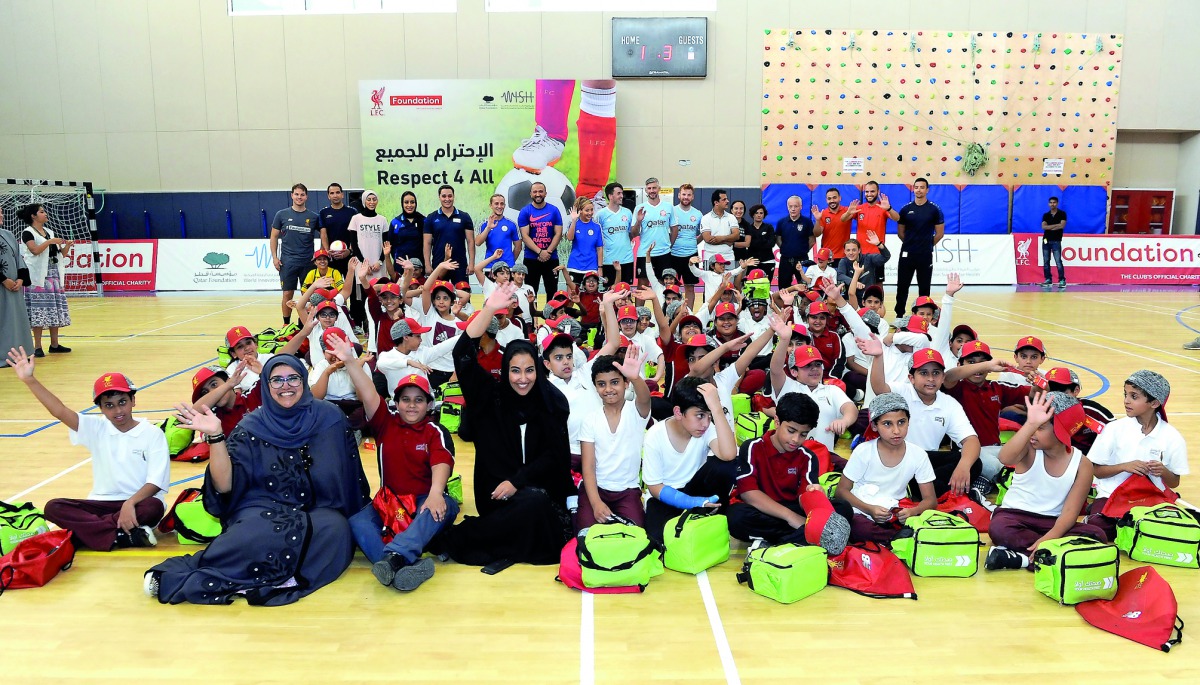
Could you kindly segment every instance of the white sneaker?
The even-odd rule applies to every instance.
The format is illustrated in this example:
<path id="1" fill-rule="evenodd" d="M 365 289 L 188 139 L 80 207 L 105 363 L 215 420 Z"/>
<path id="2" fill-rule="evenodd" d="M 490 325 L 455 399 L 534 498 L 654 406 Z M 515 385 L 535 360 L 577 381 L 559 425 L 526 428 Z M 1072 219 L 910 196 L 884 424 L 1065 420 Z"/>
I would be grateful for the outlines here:
<path id="1" fill-rule="evenodd" d="M 144 575 L 144 579 L 143 588 L 146 595 L 151 598 L 158 599 L 159 583 L 158 574 L 153 571 L 147 571 Z"/>
<path id="2" fill-rule="evenodd" d="M 513 152 L 513 163 L 515 167 L 526 170 L 531 173 L 538 174 L 547 166 L 552 166 L 561 159 L 566 143 L 551 138 L 541 125 L 535 127 L 535 131 L 531 137 L 524 139 L 518 149 Z"/>

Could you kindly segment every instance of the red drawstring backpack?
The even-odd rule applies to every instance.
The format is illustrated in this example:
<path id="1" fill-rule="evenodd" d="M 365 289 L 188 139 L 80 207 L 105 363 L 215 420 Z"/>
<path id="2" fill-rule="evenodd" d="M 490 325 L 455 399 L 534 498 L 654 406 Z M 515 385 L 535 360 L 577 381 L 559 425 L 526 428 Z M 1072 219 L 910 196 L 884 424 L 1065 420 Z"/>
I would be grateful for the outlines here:
<path id="1" fill-rule="evenodd" d="M 981 533 L 987 533 L 990 527 L 991 513 L 988 509 L 966 496 L 947 492 L 938 498 L 936 509 L 941 512 L 953 514 L 966 520 Z M 898 502 L 898 508 L 913 508 L 918 504 L 907 497 Z"/>
<path id="2" fill-rule="evenodd" d="M 384 544 L 390 543 L 395 536 L 407 529 L 417 512 L 416 498 L 410 494 L 396 496 L 387 486 L 381 486 L 373 499 L 372 504 L 381 519 L 381 533 Z"/>
<path id="3" fill-rule="evenodd" d="M 908 569 L 892 551 L 873 542 L 862 542 L 848 545 L 842 554 L 829 558 L 830 574 L 829 585 L 841 587 L 871 598 L 908 598 L 916 600 L 917 596 Z"/>
<path id="4" fill-rule="evenodd" d="M 1132 507 L 1150 507 L 1166 502 L 1173 503 L 1179 498 L 1178 494 L 1168 488 L 1164 491 L 1158 488 L 1148 477 L 1138 474 L 1132 474 L 1116 488 L 1110 496 L 1101 512 L 1103 516 L 1120 520 Z"/>
<path id="5" fill-rule="evenodd" d="M 629 586 L 589 588 L 585 586 L 582 580 L 582 572 L 577 549 L 578 537 L 572 537 L 565 545 L 560 556 L 560 566 L 556 580 L 570 588 L 593 594 L 619 594 L 644 592 L 645 587 L 637 585 Z"/>
<path id="6" fill-rule="evenodd" d="M 0 558 L 0 594 L 9 589 L 18 589 L 40 587 L 46 584 L 61 571 L 71 567 L 75 553 L 75 549 L 71 540 L 72 531 L 59 529 L 46 532 L 21 541 L 8 554 Z"/>
<path id="7" fill-rule="evenodd" d="M 1167 652 L 1182 640 L 1183 622 L 1179 617 L 1177 601 L 1169 584 L 1149 565 L 1124 572 L 1118 579 L 1118 592 L 1112 600 L 1094 600 L 1077 604 L 1075 608 L 1084 619 L 1093 626 L 1144 645 Z"/>

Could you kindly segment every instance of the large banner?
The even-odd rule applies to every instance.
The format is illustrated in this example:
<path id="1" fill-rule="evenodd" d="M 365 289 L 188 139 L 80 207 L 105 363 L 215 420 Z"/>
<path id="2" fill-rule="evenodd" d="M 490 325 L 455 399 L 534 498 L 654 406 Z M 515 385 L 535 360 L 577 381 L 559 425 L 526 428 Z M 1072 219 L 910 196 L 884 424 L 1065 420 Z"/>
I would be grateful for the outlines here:
<path id="1" fill-rule="evenodd" d="M 279 272 L 274 268 L 269 247 L 269 239 L 183 239 L 158 241 L 159 262 L 156 290 L 178 291 L 199 290 L 208 291 L 279 290 Z"/>
<path id="2" fill-rule="evenodd" d="M 577 194 L 591 197 L 615 176 L 615 80 L 593 81 L 516 79 L 512 80 L 363 80 L 359 84 L 364 186 L 380 194 L 379 213 L 393 217 L 401 212 L 401 196 L 406 190 L 416 193 L 419 212 L 428 215 L 439 209 L 438 186 L 445 184 L 455 187 L 455 206 L 471 214 L 478 227 L 489 214 L 490 197 L 497 193 L 506 197 L 506 216 L 515 222 L 520 209 L 530 203 L 529 187 L 538 180 L 547 186 L 547 202 L 556 205 L 565 216 Z"/>
<path id="3" fill-rule="evenodd" d="M 78 243 L 66 257 L 63 267 L 64 277 L 76 274 L 92 274 L 97 266 L 105 290 L 118 291 L 151 291 L 155 289 L 158 254 L 158 241 L 154 239 L 138 239 L 134 240 L 104 240 L 95 245 L 95 255 L 91 243 Z"/>
<path id="4" fill-rule="evenodd" d="M 958 273 L 965 285 L 1011 285 L 1016 282 L 1016 269 L 1012 259 L 1008 257 L 1012 249 L 1012 235 L 970 235 L 958 234 L 945 236 L 935 249 L 932 280 L 933 284 L 944 285 L 948 273 Z M 894 285 L 897 280 L 897 272 L 901 243 L 897 234 L 888 234 L 886 244 L 892 256 L 885 266 L 886 285 Z M 916 283 L 914 278 L 913 289 Z"/>
<path id="5" fill-rule="evenodd" d="M 1062 254 L 1068 282 L 1074 284 L 1128 284 L 1193 285 L 1200 283 L 1200 236 L 1128 235 L 1066 235 L 1063 239 Z M 1018 283 L 1041 283 L 1044 279 L 1041 234 L 1013 234 Z M 1057 264 L 1053 264 L 1053 275 L 1057 280 Z"/>

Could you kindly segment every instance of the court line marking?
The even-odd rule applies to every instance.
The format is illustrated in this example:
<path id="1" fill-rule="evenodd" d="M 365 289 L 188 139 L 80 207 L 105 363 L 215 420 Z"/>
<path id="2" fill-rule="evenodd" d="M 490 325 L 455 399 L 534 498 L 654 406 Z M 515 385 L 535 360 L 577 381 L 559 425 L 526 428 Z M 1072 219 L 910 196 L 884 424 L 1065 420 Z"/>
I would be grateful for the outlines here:
<path id="1" fill-rule="evenodd" d="M 1175 313 L 1175 319 L 1179 324 L 1195 333 L 1200 334 L 1200 330 L 1197 329 L 1189 325 L 1182 320 L 1183 313 L 1199 308 L 1200 308 L 1200 305 L 1194 305 L 1180 310 Z"/>
<path id="2" fill-rule="evenodd" d="M 956 308 L 962 308 L 978 315 L 1012 324 L 1014 319 L 1021 319 L 1045 323 L 1075 332 L 1086 333 L 1099 337 L 1157 352 L 1157 349 L 1070 326 L 1064 325 L 982 305 L 974 304 L 974 306 L 992 310 L 1007 315 L 1002 317 L 975 310 L 971 310 L 969 305 L 956 303 Z M 1026 326 L 1035 330 L 1062 337 L 1141 359 L 1159 364 L 1190 373 L 1200 375 L 1200 370 L 1184 367 L 1157 359 L 1148 359 L 1143 356 L 1139 356 L 1130 351 L 1115 349 L 1110 345 L 1101 344 L 1039 326 Z M 1192 359 L 1171 353 L 1163 352 L 1175 356 L 1190 360 Z"/>
<path id="3" fill-rule="evenodd" d="M 1082 399 L 1091 399 L 1101 395 L 1108 390 L 1111 386 L 1109 379 L 1103 374 L 1095 370 L 1072 361 L 1064 359 L 1058 358 L 1047 357 L 1047 359 L 1064 363 L 1078 368 L 1088 372 L 1098 377 L 1101 382 L 1101 386 L 1099 390 L 1091 394 L 1082 397 Z"/>
<path id="4" fill-rule="evenodd" d="M 7 497 L 5 501 L 15 502 L 21 497 L 48 484 L 69 473 L 87 464 L 93 460 L 90 457 L 54 475 L 31 487 Z"/>
<path id="5" fill-rule="evenodd" d="M 256 300 L 254 301 L 241 304 L 208 313 L 164 326 L 128 336 L 115 342 L 123 342 L 152 333 L 187 323 L 248 306 L 261 304 L 263 300 Z"/>
<path id="6" fill-rule="evenodd" d="M 696 577 L 721 661 L 726 681 L 730 685 L 740 685 L 741 681 L 720 616 L 706 571 L 701 571 Z"/>
<path id="7" fill-rule="evenodd" d="M 1141 311 L 1151 313 L 1176 314 L 1183 310 L 1176 310 L 1175 308 L 1160 305 L 1146 304 L 1131 304 L 1125 302 L 1107 299 L 1092 298 L 1077 296 L 1077 299 L 1093 302 L 1109 306 L 1117 306 Z"/>
<path id="8" fill-rule="evenodd" d="M 580 672 L 579 677 L 581 685 L 593 685 L 595 681 L 594 598 L 593 594 L 585 591 L 581 593 L 580 656 Z"/>

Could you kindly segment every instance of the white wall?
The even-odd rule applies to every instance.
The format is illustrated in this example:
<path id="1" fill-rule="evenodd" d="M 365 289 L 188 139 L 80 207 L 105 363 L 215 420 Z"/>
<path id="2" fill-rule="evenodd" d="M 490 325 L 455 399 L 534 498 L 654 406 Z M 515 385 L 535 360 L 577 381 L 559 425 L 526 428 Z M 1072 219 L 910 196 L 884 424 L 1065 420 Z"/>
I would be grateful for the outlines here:
<path id="1" fill-rule="evenodd" d="M 361 78 L 603 77 L 609 73 L 609 13 L 487 14 L 482 0 L 459 0 L 458 14 L 259 17 L 228 17 L 224 0 L 0 0 L 0 176 L 87 179 L 111 190 L 279 189 L 299 180 L 318 187 L 333 179 L 361 186 L 356 86 Z M 658 176 L 667 184 L 757 185 L 762 29 L 769 27 L 850 27 L 1088 31 L 1125 34 L 1119 129 L 1134 131 L 1200 131 L 1200 79 L 1178 77 L 1200 61 L 1200 44 L 1191 33 L 1200 22 L 1200 3 L 1193 0 L 819 0 L 722 0 L 710 16 L 709 77 L 699 81 L 622 81 L 620 85 L 618 166 L 624 179 Z M 1132 140 L 1121 134 L 1115 174 L 1119 185 L 1160 185 L 1165 168 L 1178 168 L 1178 142 Z M 693 160 L 685 170 L 677 160 Z"/>

